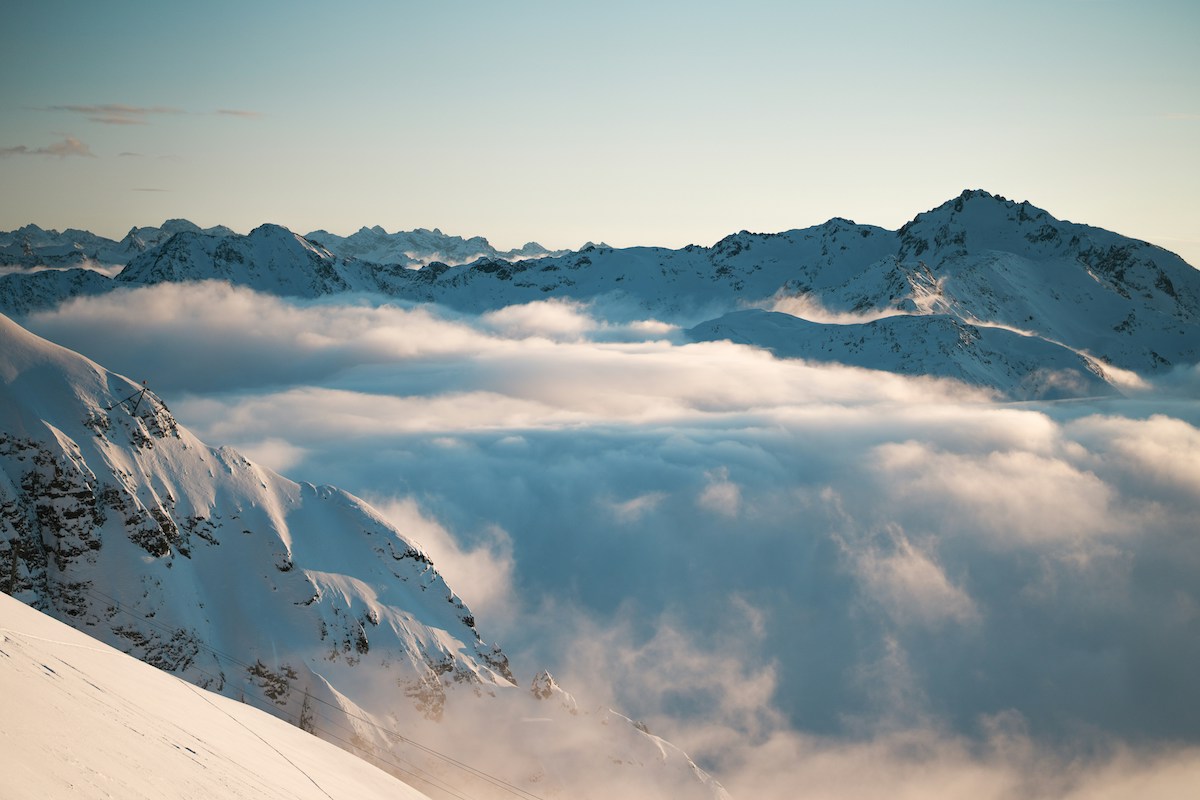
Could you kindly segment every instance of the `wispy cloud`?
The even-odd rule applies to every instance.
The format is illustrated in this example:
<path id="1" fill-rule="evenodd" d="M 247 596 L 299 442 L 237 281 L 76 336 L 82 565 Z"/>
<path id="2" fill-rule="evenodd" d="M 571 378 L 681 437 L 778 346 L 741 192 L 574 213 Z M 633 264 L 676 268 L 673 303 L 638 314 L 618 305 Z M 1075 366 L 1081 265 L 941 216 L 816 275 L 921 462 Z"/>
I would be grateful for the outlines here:
<path id="1" fill-rule="evenodd" d="M 146 107 L 123 104 L 100 104 L 88 105 L 70 104 L 50 106 L 50 110 L 71 112 L 85 116 L 90 121 L 103 124 L 126 125 L 138 125 L 149 124 L 148 118 L 155 115 L 169 115 L 186 113 L 181 109 L 161 106 Z"/>
<path id="2" fill-rule="evenodd" d="M 243 109 L 220 109 L 210 112 L 190 112 L 184 109 L 166 106 L 139 106 L 127 104 L 65 104 L 44 107 L 44 110 L 63 111 L 84 116 L 88 121 L 111 125 L 149 125 L 154 116 L 175 115 L 184 115 L 194 113 L 210 113 L 214 115 L 251 119 L 263 116 L 260 112 Z"/>
<path id="3" fill-rule="evenodd" d="M 62 140 L 42 147 L 31 147 L 22 145 L 0 148 L 0 157 L 19 155 L 32 156 L 52 156 L 63 158 L 68 156 L 95 157 L 86 143 L 74 137 L 67 137 Z"/>

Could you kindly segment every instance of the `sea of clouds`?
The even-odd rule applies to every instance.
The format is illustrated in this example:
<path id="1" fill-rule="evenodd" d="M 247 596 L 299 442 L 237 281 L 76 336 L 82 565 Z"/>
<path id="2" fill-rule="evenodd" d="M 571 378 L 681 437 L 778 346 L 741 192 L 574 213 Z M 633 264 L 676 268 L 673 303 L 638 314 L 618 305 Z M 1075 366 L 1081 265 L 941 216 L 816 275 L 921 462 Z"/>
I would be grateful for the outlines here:
<path id="1" fill-rule="evenodd" d="M 340 486 L 371 501 L 428 551 L 449 583 L 470 605 L 486 638 L 501 641 L 523 684 L 544 667 L 586 707 L 612 706 L 683 748 L 739 797 L 1174 797 L 1200 777 L 1200 371 L 1183 368 L 1129 397 L 1055 403 L 1009 403 L 953 382 L 785 360 L 733 343 L 688 343 L 672 320 L 642 319 L 626 310 L 550 300 L 472 316 L 433 306 L 398 306 L 370 297 L 301 304 L 216 283 L 139 288 L 75 301 L 25 320 L 30 329 L 152 387 L 184 423 L 211 444 L 229 444 L 291 478 Z"/>

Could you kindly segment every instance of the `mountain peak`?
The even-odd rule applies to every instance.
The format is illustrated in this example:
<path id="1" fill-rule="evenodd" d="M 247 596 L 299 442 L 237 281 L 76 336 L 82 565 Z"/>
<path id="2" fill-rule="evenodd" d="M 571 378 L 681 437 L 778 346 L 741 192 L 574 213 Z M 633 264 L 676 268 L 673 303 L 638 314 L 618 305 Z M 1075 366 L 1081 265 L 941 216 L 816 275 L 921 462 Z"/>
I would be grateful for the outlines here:
<path id="1" fill-rule="evenodd" d="M 998 195 L 994 195 L 983 189 L 964 189 L 956 199 L 960 199 L 964 201 L 977 198 L 984 199 L 994 199 L 1002 202 L 1006 202 L 1006 198 Z"/>
<path id="2" fill-rule="evenodd" d="M 202 229 L 197 225 L 188 220 L 179 218 L 165 220 L 160 227 L 163 232 L 173 234 L 183 232 L 200 232 Z"/>
<path id="3" fill-rule="evenodd" d="M 249 237 L 273 237 L 296 236 L 291 230 L 281 225 L 273 223 L 263 223 L 251 231 Z"/>
<path id="4" fill-rule="evenodd" d="M 898 230 L 902 237 L 911 236 L 916 230 L 929 226 L 942 227 L 949 226 L 976 231 L 987 229 L 997 232 L 1005 230 L 1015 234 L 1027 223 L 1053 224 L 1059 221 L 1042 209 L 1026 201 L 1016 201 L 978 189 L 968 190 L 932 209 L 918 214 Z M 938 238 L 947 239 L 950 235 L 944 230 Z"/>

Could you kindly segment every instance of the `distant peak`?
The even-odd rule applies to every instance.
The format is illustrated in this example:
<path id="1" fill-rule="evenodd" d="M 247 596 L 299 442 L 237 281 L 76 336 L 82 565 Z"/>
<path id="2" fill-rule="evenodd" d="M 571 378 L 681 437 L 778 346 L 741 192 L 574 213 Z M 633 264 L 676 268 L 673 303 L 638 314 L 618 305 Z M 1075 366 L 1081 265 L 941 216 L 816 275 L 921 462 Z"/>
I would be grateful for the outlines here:
<path id="1" fill-rule="evenodd" d="M 170 233 L 189 232 L 195 232 L 201 230 L 199 226 L 186 219 L 178 218 L 165 220 L 160 227 L 162 231 Z"/>
<path id="2" fill-rule="evenodd" d="M 31 223 L 21 227 L 14 233 L 26 236 L 47 235 L 57 235 L 57 231 L 53 229 L 44 229 L 37 225 Z"/>
<path id="3" fill-rule="evenodd" d="M 253 237 L 270 236 L 291 236 L 296 235 L 286 227 L 272 223 L 264 223 L 251 231 L 249 235 Z"/>
<path id="4" fill-rule="evenodd" d="M 985 190 L 979 189 L 965 189 L 957 198 L 965 201 L 976 198 L 993 199 L 1003 201 L 1006 199 L 999 196 L 993 195 Z"/>
<path id="5" fill-rule="evenodd" d="M 942 203 L 931 210 L 917 214 L 909 225 L 933 216 L 952 215 L 962 212 L 968 203 L 972 203 L 973 207 L 984 208 L 990 207 L 1003 208 L 1021 205 L 1027 208 L 1032 208 L 1028 202 L 1019 204 L 1000 195 L 995 195 L 983 189 L 966 189 L 957 196 Z M 990 201 L 990 203 L 980 205 L 981 201 Z"/>

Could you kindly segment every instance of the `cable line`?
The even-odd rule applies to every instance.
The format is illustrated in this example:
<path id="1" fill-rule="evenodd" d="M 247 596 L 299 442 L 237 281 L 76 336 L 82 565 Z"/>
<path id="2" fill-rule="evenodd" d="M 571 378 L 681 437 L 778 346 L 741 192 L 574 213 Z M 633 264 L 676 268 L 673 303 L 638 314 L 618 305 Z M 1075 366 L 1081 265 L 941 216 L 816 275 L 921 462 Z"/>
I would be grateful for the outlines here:
<path id="1" fill-rule="evenodd" d="M 540 796 L 480 769 L 472 766 L 434 748 L 423 744 L 395 730 L 314 695 L 309 695 L 309 699 L 336 711 L 340 717 L 356 720 L 385 734 L 392 739 L 416 749 L 459 769 L 501 790 L 528 800 L 544 800 Z M 87 587 L 82 590 L 97 599 L 109 602 L 118 610 L 130 615 L 163 632 L 173 635 L 177 630 L 126 607 L 117 599 L 93 587 Z M 251 670 L 254 666 L 232 655 L 203 642 L 193 640 L 195 646 L 244 669 Z M 394 764 L 401 771 L 415 778 L 426 782 L 456 797 L 463 798 L 453 787 L 439 786 L 440 780 L 430 775 L 419 775 Z M 196 665 L 188 664 L 190 668 L 218 682 L 224 683 L 224 676 L 215 676 Z M 349 729 L 324 714 L 318 713 L 322 719 L 355 735 L 353 729 Z M 366 752 L 365 748 L 340 737 L 332 737 Z M 278 705 L 264 697 L 267 708 L 277 709 Z M 416 765 L 406 761 L 412 769 L 422 772 Z M 379 761 L 389 761 L 377 754 L 373 754 Z"/>
<path id="2" fill-rule="evenodd" d="M 330 800 L 335 800 L 312 776 L 266 739 L 229 713 L 215 704 L 196 687 L 188 682 L 181 680 L 180 682 L 202 700 L 224 715 L 257 738 L 308 779 L 323 794 Z"/>
<path id="3" fill-rule="evenodd" d="M 110 404 L 106 409 L 110 411 L 119 406 L 125 408 L 125 403 L 136 397 L 137 399 L 132 410 L 127 412 L 132 416 L 135 416 L 138 408 L 148 389 L 145 379 L 143 380 L 141 388 L 137 391 L 125 398 L 115 403 Z"/>
<path id="4" fill-rule="evenodd" d="M 384 750 L 385 756 L 352 741 L 338 736 L 327 728 L 322 728 L 322 732 L 342 743 L 351 746 L 417 781 L 429 784 L 443 792 L 461 800 L 470 800 L 455 787 L 445 783 L 438 777 L 428 773 L 412 762 L 389 750 Z M 165 633 L 174 634 L 176 630 L 122 606 L 118 600 L 93 588 L 82 589 L 98 599 L 102 597 L 113 604 L 116 609 L 139 619 Z M 253 700 L 266 712 L 278 718 L 279 705 L 251 682 L 249 699 Z M 339 716 L 359 719 L 401 740 L 415 744 L 402 735 L 357 716 L 340 707 L 311 696 L 309 697 L 337 711 Z M 251 669 L 251 665 L 202 642 L 195 642 L 197 647 L 247 670 Z M 329 724 L 353 736 L 358 733 L 317 708 L 316 715 Z M 193 663 L 187 667 L 222 685 L 226 682 L 224 674 L 215 675 Z M 247 695 L 243 689 L 240 699 L 246 703 Z M 173 673 L 168 673 L 180 680 L 184 680 Z"/>

